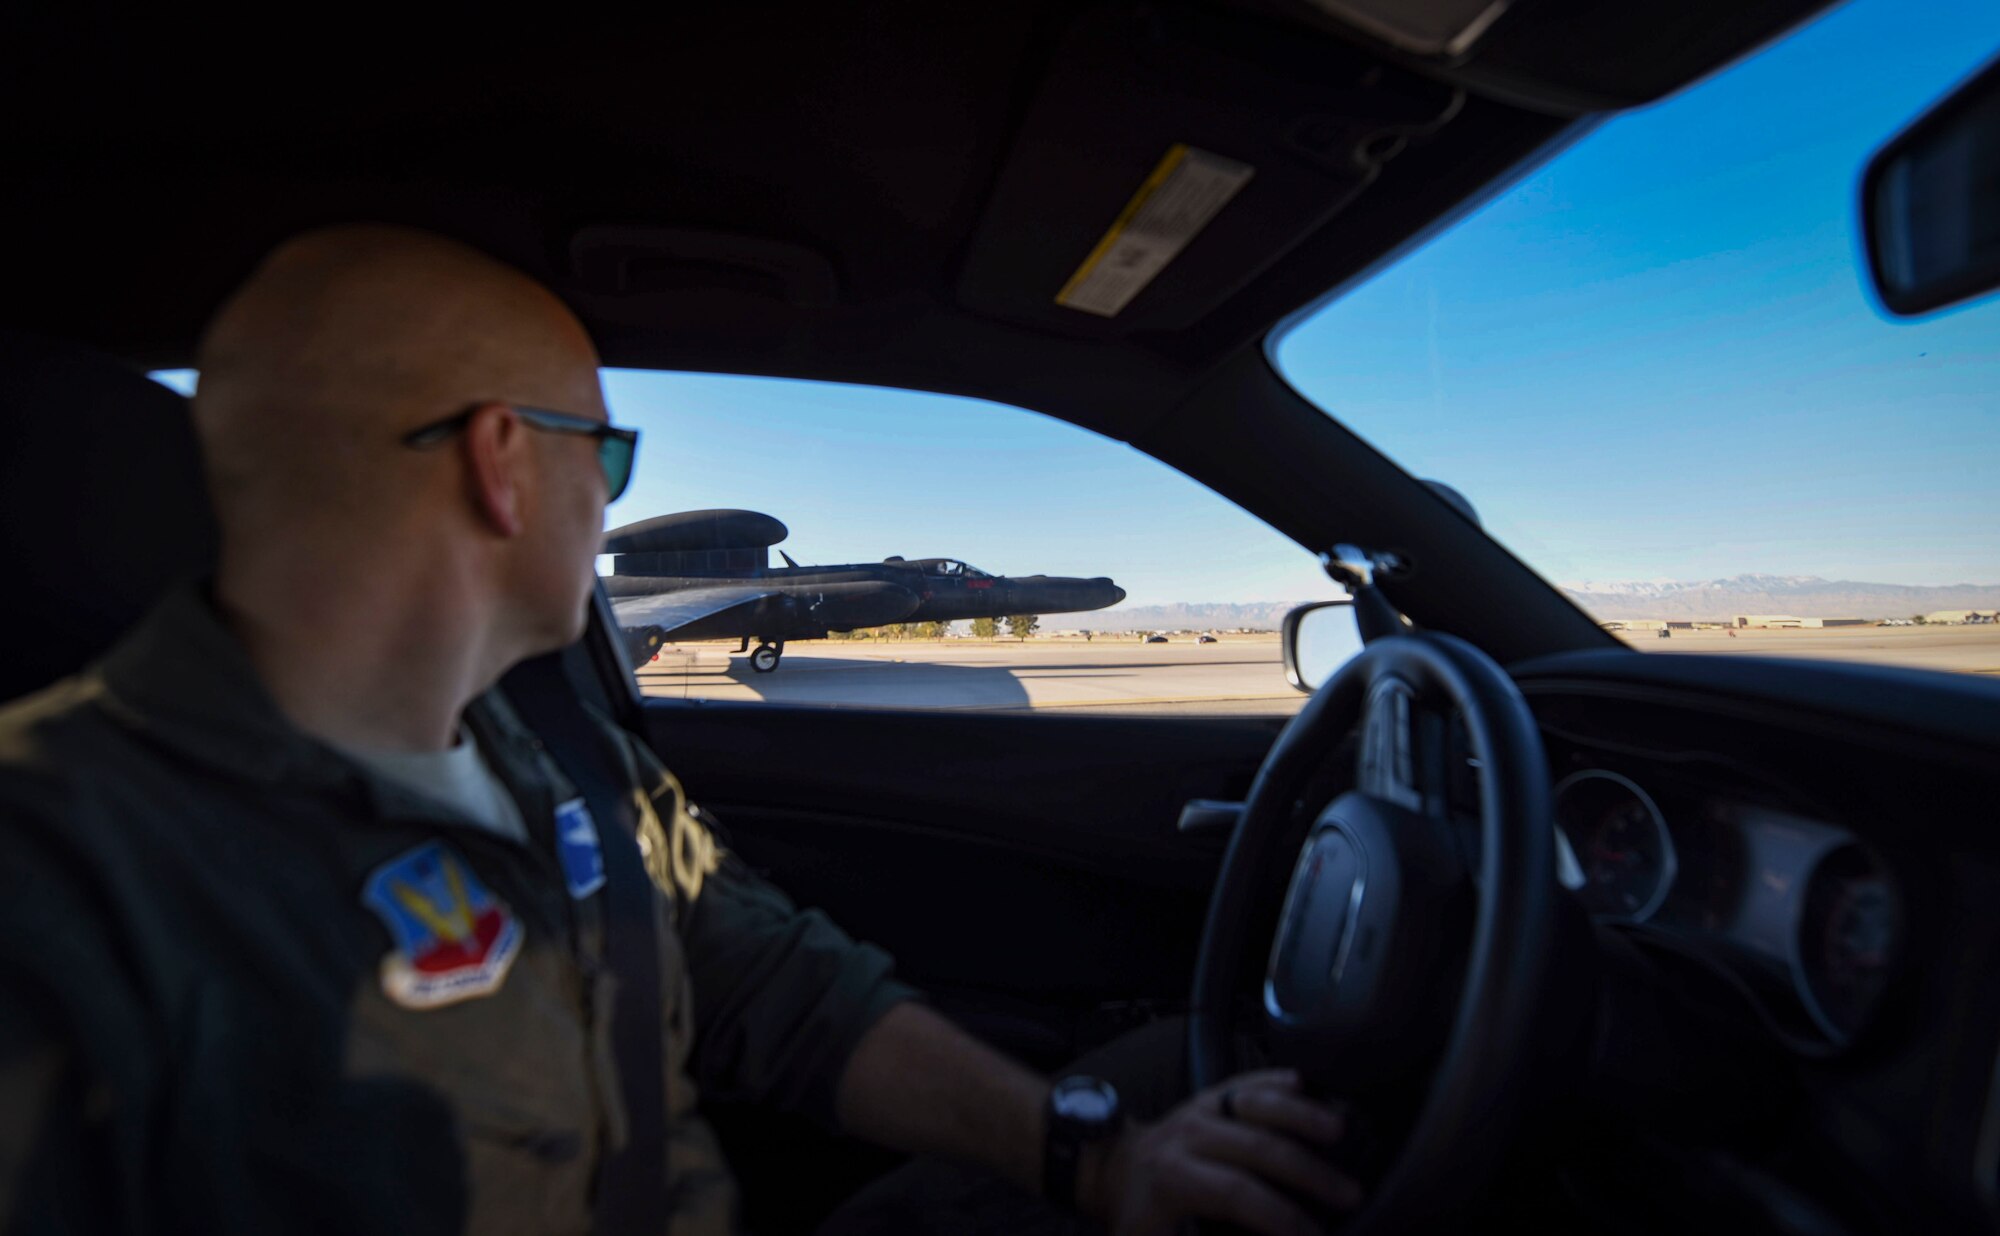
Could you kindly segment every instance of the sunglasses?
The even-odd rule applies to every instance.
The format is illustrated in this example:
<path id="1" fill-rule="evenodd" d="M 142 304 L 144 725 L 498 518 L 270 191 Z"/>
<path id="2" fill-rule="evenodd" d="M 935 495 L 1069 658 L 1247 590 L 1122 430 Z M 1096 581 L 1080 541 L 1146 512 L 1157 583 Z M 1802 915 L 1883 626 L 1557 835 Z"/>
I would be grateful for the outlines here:
<path id="1" fill-rule="evenodd" d="M 614 501 L 624 493 L 631 480 L 638 436 L 638 430 L 613 426 L 601 421 L 551 410 L 510 404 L 520 420 L 532 428 L 546 432 L 591 437 L 597 441 L 599 462 L 605 477 L 610 500 Z M 415 449 L 424 449 L 442 443 L 463 429 L 477 410 L 476 406 L 452 416 L 422 426 L 401 437 L 402 444 Z"/>

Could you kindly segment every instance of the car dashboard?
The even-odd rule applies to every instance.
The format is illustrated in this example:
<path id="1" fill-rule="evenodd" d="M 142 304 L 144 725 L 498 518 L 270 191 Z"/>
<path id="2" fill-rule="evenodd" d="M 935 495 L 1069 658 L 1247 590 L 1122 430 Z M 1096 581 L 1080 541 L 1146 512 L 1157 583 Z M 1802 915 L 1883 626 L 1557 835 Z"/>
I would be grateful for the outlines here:
<path id="1" fill-rule="evenodd" d="M 1619 650 L 1550 657 L 1513 667 L 1546 740 L 1560 877 L 1598 938 L 1605 971 L 1594 1049 L 1592 1089 L 1619 1098 L 1600 1114 L 1653 1144 L 1674 1140 L 1703 1190 L 1731 1173 L 1760 1184 L 1767 1217 L 1801 1205 L 1827 1217 L 1826 1231 L 1875 1230 L 1921 1220 L 1944 1231 L 2000 1226 L 2000 881 L 2000 684 L 1976 678 L 1845 665 L 1639 654 Z"/>
<path id="2" fill-rule="evenodd" d="M 1718 975 L 1733 983 L 1772 1033 L 1800 1053 L 1817 1054 L 1848 1046 L 1872 1022 L 1901 963 L 1906 937 L 1901 885 L 1880 855 L 1851 830 L 1795 808 L 1801 797 L 1729 784 L 1728 769 L 1679 768 L 1671 775 L 1638 766 L 1621 773 L 1586 748 L 1570 751 L 1568 763 L 1592 763 L 1565 776 L 1553 787 L 1560 877 L 1595 921 L 1644 937 L 1653 946 L 1713 964 Z"/>

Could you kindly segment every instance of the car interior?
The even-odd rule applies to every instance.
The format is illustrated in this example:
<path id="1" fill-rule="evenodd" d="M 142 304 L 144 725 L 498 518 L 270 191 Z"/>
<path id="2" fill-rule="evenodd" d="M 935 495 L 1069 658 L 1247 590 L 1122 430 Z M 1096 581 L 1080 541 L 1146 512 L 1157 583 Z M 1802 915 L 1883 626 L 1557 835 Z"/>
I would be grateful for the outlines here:
<path id="1" fill-rule="evenodd" d="M 0 311 L 0 551 L 14 580 L 0 698 L 19 697 L 85 665 L 214 549 L 184 399 L 143 374 L 190 364 L 202 321 L 274 243 L 311 226 L 364 219 L 423 226 L 474 244 L 549 284 L 589 326 L 607 366 L 801 378 L 967 395 L 1035 410 L 1129 444 L 1217 492 L 1317 555 L 1394 627 L 1293 718 L 950 713 L 642 698 L 604 602 L 564 666 L 578 694 L 648 740 L 754 868 L 895 958 L 942 1011 L 1023 1061 L 1050 1070 L 1138 1025 L 1187 1014 L 1197 1081 L 1264 1059 L 1289 1061 L 1379 1118 L 1382 1150 L 1356 1230 L 1439 1230 L 1453 1222 L 1595 1232 L 1969 1230 L 2000 1225 L 2000 841 L 1989 826 L 2000 777 L 2000 682 L 1914 670 L 1630 651 L 1487 534 L 1452 497 L 1411 476 L 1290 388 L 1267 354 L 1283 324 L 1369 275 L 1613 114 L 1660 98 L 1784 34 L 1825 0 L 1688 0 L 1680 5 L 1356 0 L 1040 0 L 1012 5 L 735 8 L 389 27 L 350 13 L 223 36 L 177 14 L 14 13 L 5 19 L 10 293 Z M 1057 300 L 1135 190 L 1176 146 L 1223 153 L 1255 174 L 1125 305 L 1107 316 Z M 893 1158 L 759 1112 L 713 1109 L 757 1232 L 804 1231 Z M 1621 878 L 1579 888 L 1573 868 L 1611 861 Z"/>

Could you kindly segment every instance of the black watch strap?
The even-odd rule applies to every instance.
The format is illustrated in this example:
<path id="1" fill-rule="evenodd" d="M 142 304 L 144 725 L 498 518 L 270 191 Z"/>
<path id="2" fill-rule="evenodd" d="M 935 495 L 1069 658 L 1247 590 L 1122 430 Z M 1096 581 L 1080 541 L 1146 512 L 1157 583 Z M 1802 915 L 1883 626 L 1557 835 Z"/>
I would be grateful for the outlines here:
<path id="1" fill-rule="evenodd" d="M 1075 1076 L 1061 1079 L 1052 1086 L 1045 1108 L 1046 1121 L 1043 1192 L 1051 1202 L 1069 1209 L 1077 1209 L 1076 1189 L 1079 1166 L 1085 1146 L 1115 1135 L 1124 1121 L 1116 1090 L 1109 1083 L 1093 1077 Z"/>

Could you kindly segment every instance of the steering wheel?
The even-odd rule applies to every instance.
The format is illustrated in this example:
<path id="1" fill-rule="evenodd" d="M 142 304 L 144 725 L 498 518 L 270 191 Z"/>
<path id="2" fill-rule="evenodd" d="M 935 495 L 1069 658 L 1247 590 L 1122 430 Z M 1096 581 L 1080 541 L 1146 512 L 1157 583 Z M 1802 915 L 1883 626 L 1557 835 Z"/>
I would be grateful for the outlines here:
<path id="1" fill-rule="evenodd" d="M 1409 1130 L 1346 1230 L 1376 1232 L 1431 1228 L 1480 1197 L 1521 1111 L 1537 1012 L 1553 973 L 1557 881 L 1547 768 L 1537 726 L 1516 686 L 1489 657 L 1456 637 L 1419 631 L 1375 640 L 1323 685 L 1279 737 L 1256 778 L 1224 859 L 1198 954 L 1189 1029 L 1189 1068 L 1198 1091 L 1247 1067 L 1235 1011 L 1253 953 L 1267 956 L 1252 1033 L 1268 1055 L 1299 1068 L 1315 1090 L 1431 1075 Z M 1478 858 L 1468 865 L 1444 804 L 1445 726 L 1453 708 L 1462 717 L 1478 772 Z M 1280 847 L 1296 831 L 1303 793 L 1350 732 L 1359 732 L 1354 785 L 1314 818 L 1296 855 Z M 1287 859 L 1293 872 L 1268 950 L 1249 938 Z"/>

